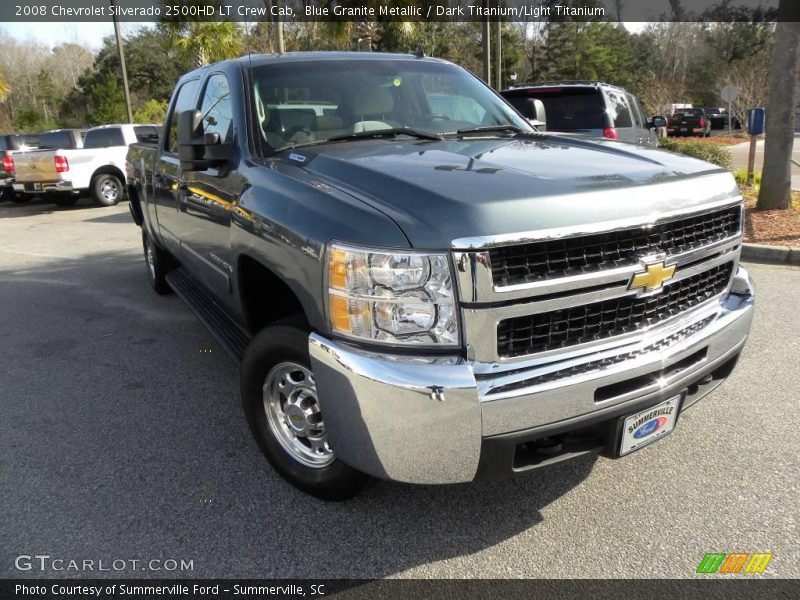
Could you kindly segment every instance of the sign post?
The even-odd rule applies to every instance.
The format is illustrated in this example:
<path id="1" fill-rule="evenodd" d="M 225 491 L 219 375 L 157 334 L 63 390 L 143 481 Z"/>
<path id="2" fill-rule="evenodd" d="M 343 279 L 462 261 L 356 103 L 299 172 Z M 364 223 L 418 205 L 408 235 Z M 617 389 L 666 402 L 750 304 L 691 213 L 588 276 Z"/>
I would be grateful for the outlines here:
<path id="1" fill-rule="evenodd" d="M 730 137 L 732 134 L 732 115 L 731 104 L 738 96 L 738 88 L 731 84 L 727 84 L 722 89 L 720 93 L 722 100 L 728 103 L 728 131 Z"/>
<path id="2" fill-rule="evenodd" d="M 747 184 L 752 185 L 754 176 L 755 156 L 757 136 L 764 132 L 765 122 L 765 109 L 761 107 L 750 109 L 748 115 L 747 130 L 750 135 L 750 140 L 747 175 Z"/>

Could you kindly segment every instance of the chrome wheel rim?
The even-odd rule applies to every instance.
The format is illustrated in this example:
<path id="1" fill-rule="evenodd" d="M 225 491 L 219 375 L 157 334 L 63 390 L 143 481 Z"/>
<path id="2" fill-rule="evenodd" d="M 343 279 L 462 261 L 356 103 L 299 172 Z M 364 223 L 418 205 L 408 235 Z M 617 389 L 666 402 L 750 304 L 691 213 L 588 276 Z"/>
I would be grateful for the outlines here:
<path id="1" fill-rule="evenodd" d="M 100 192 L 104 199 L 108 201 L 115 201 L 118 197 L 119 189 L 115 182 L 110 180 L 106 180 L 102 183 Z"/>
<path id="2" fill-rule="evenodd" d="M 322 468 L 333 462 L 334 456 L 327 439 L 324 423 L 318 401 L 314 378 L 310 370 L 297 363 L 291 362 L 283 362 L 272 368 L 266 378 L 263 387 L 263 404 L 269 427 L 273 435 L 287 453 L 303 465 L 314 468 Z"/>

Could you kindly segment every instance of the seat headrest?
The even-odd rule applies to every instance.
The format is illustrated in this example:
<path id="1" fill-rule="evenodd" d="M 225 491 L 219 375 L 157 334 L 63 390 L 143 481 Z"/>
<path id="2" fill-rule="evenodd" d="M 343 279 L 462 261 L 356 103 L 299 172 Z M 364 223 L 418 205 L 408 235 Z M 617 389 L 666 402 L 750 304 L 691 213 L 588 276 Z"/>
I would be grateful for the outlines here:
<path id="1" fill-rule="evenodd" d="M 385 88 L 373 88 L 356 96 L 353 103 L 353 112 L 357 117 L 376 116 L 384 115 L 391 112 L 394 106 L 394 100 L 389 90 Z"/>
<path id="2" fill-rule="evenodd" d="M 314 129 L 321 130 L 340 129 L 344 127 L 342 118 L 335 115 L 325 115 L 316 117 Z"/>

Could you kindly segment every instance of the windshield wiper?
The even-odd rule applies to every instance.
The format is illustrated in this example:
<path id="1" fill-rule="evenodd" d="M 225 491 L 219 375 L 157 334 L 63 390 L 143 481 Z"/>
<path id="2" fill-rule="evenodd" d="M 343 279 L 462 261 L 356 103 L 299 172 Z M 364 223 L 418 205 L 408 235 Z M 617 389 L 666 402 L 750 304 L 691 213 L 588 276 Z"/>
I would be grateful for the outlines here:
<path id="1" fill-rule="evenodd" d="M 405 135 L 419 139 L 435 141 L 440 141 L 444 138 L 435 134 L 416 130 L 409 128 L 389 128 L 391 129 L 372 130 L 342 135 L 324 139 L 287 145 L 276 149 L 276 153 L 300 148 L 338 142 L 368 139 L 378 139 L 388 137 L 395 137 L 399 135 Z"/>
<path id="2" fill-rule="evenodd" d="M 517 134 L 522 133 L 526 133 L 524 130 L 517 126 L 512 124 L 506 124 L 504 125 L 494 125 L 460 129 L 455 132 L 459 136 L 464 135 L 486 133 L 496 133 L 511 132 Z"/>
<path id="3" fill-rule="evenodd" d="M 354 139 L 394 137 L 401 135 L 405 135 L 419 139 L 435 141 L 439 141 L 443 139 L 441 136 L 427 132 L 416 130 L 411 128 L 402 127 L 396 128 L 363 131 L 355 133 L 332 137 L 322 141 L 336 142 L 337 141 L 344 141 Z"/>

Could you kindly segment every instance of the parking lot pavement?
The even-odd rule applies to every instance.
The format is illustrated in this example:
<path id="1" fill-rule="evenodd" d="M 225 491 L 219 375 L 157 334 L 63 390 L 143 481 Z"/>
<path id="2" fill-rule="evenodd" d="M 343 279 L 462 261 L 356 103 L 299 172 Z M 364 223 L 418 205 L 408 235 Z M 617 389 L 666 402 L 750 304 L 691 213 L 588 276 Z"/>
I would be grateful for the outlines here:
<path id="1" fill-rule="evenodd" d="M 266 464 L 249 434 L 239 406 L 236 368 L 176 296 L 160 297 L 149 290 L 141 257 L 139 230 L 130 221 L 127 205 L 98 209 L 83 201 L 73 209 L 58 209 L 38 202 L 26 207 L 0 203 L 0 355 L 4 356 L 0 385 L 0 577 L 56 575 L 239 577 L 691 577 L 705 552 L 773 552 L 775 556 L 764 577 L 800 577 L 798 474 L 800 470 L 800 429 L 797 425 L 798 379 L 800 372 L 800 268 L 750 265 L 759 295 L 754 330 L 737 371 L 729 381 L 680 418 L 676 431 L 661 442 L 621 460 L 587 458 L 507 482 L 434 487 L 375 482 L 353 501 L 335 504 L 312 499 L 286 484 Z M 193 560 L 193 570 L 184 572 L 126 570 L 121 572 L 17 571 L 13 561 L 20 554 L 44 554 L 69 560 Z"/>

